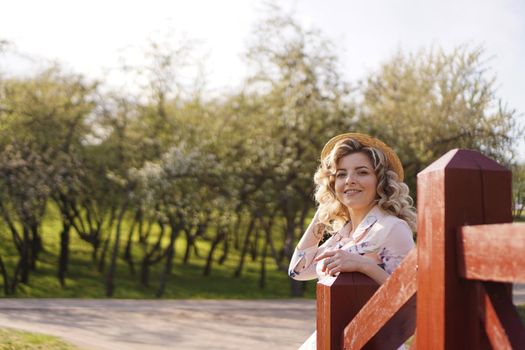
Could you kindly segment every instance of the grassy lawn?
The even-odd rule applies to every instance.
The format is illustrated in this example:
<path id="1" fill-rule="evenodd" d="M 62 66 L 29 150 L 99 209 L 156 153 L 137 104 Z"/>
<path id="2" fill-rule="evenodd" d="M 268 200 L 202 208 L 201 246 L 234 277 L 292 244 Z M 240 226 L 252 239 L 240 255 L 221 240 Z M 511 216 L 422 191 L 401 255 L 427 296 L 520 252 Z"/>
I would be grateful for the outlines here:
<path id="1" fill-rule="evenodd" d="M 240 259 L 240 252 L 231 248 L 228 258 L 221 266 L 217 261 L 222 254 L 222 246 L 216 250 L 211 276 L 202 276 L 210 246 L 210 241 L 200 240 L 197 245 L 200 256 L 192 255 L 188 264 L 183 264 L 182 259 L 186 245 L 184 237 L 180 234 L 175 243 L 175 262 L 163 298 L 220 299 L 249 299 L 288 298 L 290 294 L 290 279 L 285 272 L 279 271 L 271 255 L 267 259 L 267 268 L 266 287 L 262 290 L 259 285 L 261 258 L 252 261 L 250 253 L 246 257 L 243 272 L 240 278 L 232 277 Z M 37 271 L 31 271 L 29 284 L 19 284 L 15 297 L 48 298 L 105 298 L 105 272 L 99 273 L 91 260 L 91 246 L 80 239 L 75 232 L 71 232 L 69 271 L 67 275 L 66 286 L 62 289 L 56 276 L 59 248 L 59 234 L 61 226 L 56 214 L 50 208 L 42 230 L 44 249 L 37 262 Z M 163 265 L 156 265 L 150 269 L 150 287 L 140 286 L 138 273 L 143 252 L 136 243 L 133 252 L 136 274 L 132 274 L 129 267 L 122 259 L 118 259 L 114 298 L 155 298 Z M 11 277 L 13 273 L 17 255 L 9 233 L 0 223 L 0 252 L 6 264 Z M 315 280 L 307 284 L 306 297 L 315 298 Z M 123 233 L 120 252 L 123 253 L 128 230 L 125 226 Z M 3 282 L 0 277 L 0 289 Z M 263 244 L 261 238 L 258 244 Z"/>
<path id="2" fill-rule="evenodd" d="M 32 333 L 9 329 L 0 329 L 0 350 L 78 350 L 78 348 L 55 337 L 36 333 Z"/>
<path id="3" fill-rule="evenodd" d="M 520 316 L 522 322 L 525 327 L 525 304 L 522 304 L 517 306 L 517 310 Z"/>
<path id="4" fill-rule="evenodd" d="M 248 253 L 242 276 L 238 278 L 232 277 L 240 259 L 240 252 L 231 248 L 228 259 L 220 266 L 217 261 L 222 252 L 222 246 L 216 250 L 211 276 L 202 276 L 210 246 L 210 240 L 198 240 L 199 256 L 193 255 L 188 264 L 183 264 L 182 259 L 186 244 L 184 237 L 180 235 L 176 241 L 176 253 L 174 266 L 163 298 L 178 299 L 259 299 L 288 298 L 290 294 L 290 280 L 286 273 L 278 270 L 273 258 L 267 257 L 267 268 L 266 287 L 262 290 L 259 285 L 261 258 L 253 260 Z M 71 233 L 69 270 L 65 288 L 61 287 L 56 276 L 59 247 L 59 234 L 61 227 L 57 212 L 50 207 L 42 228 L 45 251 L 39 257 L 36 271 L 31 272 L 29 284 L 19 284 L 15 297 L 48 298 L 105 298 L 105 272 L 99 273 L 96 266 L 91 260 L 91 246 L 80 239 L 75 232 Z M 150 285 L 146 287 L 140 285 L 138 273 L 132 274 L 128 266 L 123 260 L 118 259 L 114 298 L 155 298 L 163 265 L 155 265 L 150 272 Z M 9 233 L 0 220 L 0 252 L 11 277 L 14 271 L 17 254 Z M 136 272 L 140 269 L 139 263 L 143 253 L 136 243 L 133 252 Z M 315 298 L 315 281 L 309 281 L 306 286 L 306 297 Z M 125 222 L 120 251 L 122 255 L 127 234 L 127 226 Z M 281 232 L 279 226 L 275 232 L 277 245 Z M 0 289 L 3 282 L 0 277 Z M 261 237 L 258 244 L 262 244 Z"/>

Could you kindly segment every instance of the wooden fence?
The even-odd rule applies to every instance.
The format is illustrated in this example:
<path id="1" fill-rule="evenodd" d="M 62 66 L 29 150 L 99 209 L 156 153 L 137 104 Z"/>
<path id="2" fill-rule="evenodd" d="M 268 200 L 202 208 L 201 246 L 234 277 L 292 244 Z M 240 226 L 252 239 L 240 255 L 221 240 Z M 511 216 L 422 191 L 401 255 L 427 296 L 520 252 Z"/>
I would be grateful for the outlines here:
<path id="1" fill-rule="evenodd" d="M 418 212 L 417 247 L 410 253 L 387 281 L 380 287 L 368 277 L 357 273 L 344 273 L 334 279 L 321 280 L 317 285 L 317 349 L 396 349 L 412 336 L 411 349 L 525 349 L 525 329 L 512 302 L 512 282 L 525 282 L 525 224 L 508 224 L 512 221 L 511 204 L 511 172 L 494 161 L 477 152 L 468 150 L 452 150 L 417 175 Z"/>

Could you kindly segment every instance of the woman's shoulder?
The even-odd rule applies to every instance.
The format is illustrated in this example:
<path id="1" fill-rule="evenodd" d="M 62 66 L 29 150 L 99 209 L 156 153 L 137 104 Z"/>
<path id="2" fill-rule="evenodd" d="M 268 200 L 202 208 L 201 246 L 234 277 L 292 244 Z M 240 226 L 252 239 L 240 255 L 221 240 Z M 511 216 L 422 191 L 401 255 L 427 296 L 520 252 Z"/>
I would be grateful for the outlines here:
<path id="1" fill-rule="evenodd" d="M 406 225 L 408 228 L 408 223 L 404 220 L 392 214 L 388 213 L 381 219 L 382 222 L 387 223 L 391 225 Z"/>
<path id="2" fill-rule="evenodd" d="M 401 251 L 405 253 L 412 249 L 414 245 L 413 233 L 406 221 L 394 215 L 387 213 L 378 220 L 376 235 L 376 239 L 377 245 L 390 251 L 397 252 Z"/>
<path id="3" fill-rule="evenodd" d="M 383 229 L 390 231 L 397 231 L 395 232 L 404 231 L 412 234 L 410 227 L 406 221 L 386 211 L 381 209 L 383 215 L 378 221 L 381 225 Z"/>

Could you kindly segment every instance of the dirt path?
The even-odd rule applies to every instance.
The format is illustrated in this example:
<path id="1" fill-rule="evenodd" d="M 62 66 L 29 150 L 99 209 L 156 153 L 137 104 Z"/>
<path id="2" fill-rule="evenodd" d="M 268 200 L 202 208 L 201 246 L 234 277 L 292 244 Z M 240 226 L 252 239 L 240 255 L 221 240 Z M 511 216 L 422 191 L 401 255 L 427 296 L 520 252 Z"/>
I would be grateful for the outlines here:
<path id="1" fill-rule="evenodd" d="M 146 300 L 96 300 L 62 299 L 0 299 L 0 327 L 11 327 L 58 336 L 85 349 L 124 350 L 147 349 L 248 349 L 252 350 L 283 349 L 296 349 L 309 335 L 315 328 L 315 302 L 311 300 L 247 301 L 179 300 L 168 301 Z"/>
<path id="2" fill-rule="evenodd" d="M 58 336 L 85 349 L 110 350 L 131 350 L 146 349 L 150 350 L 171 349 L 224 349 L 239 350 L 296 349 L 309 335 L 315 328 L 315 301 L 311 300 L 244 301 L 190 300 L 93 300 L 71 299 L 0 299 L 0 327 L 9 327 Z M 525 304 L 525 284 L 519 284 L 514 287 L 514 304 Z"/>

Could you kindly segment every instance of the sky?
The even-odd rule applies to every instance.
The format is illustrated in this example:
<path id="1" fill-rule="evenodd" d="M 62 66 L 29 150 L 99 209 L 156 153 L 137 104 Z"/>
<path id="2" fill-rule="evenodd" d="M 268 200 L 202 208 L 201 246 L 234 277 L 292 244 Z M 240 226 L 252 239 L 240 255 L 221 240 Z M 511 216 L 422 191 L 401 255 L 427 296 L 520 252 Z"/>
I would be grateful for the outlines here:
<path id="1" fill-rule="evenodd" d="M 248 73 L 242 55 L 247 46 L 254 24 L 264 17 L 264 2 L 259 0 L 51 0 L 0 0 L 0 40 L 7 40 L 14 44 L 17 50 L 30 56 L 59 61 L 71 70 L 95 79 L 103 79 L 117 85 L 122 77 L 115 73 L 123 56 L 130 61 L 139 60 L 137 48 L 143 48 L 150 38 L 172 32 L 197 40 L 201 51 L 206 57 L 206 72 L 210 90 L 234 89 Z M 282 0 L 276 2 L 286 11 L 291 12 L 305 28 L 318 28 L 326 37 L 334 42 L 344 75 L 350 82 L 354 82 L 372 72 L 399 50 L 406 52 L 416 52 L 420 49 L 438 46 L 448 51 L 459 45 L 484 45 L 490 73 L 497 77 L 496 96 L 518 113 L 518 122 L 525 127 L 525 1 L 518 0 Z M 4 61 L 0 68 L 7 71 L 25 70 L 24 66 L 18 62 Z M 516 147 L 519 161 L 525 161 L 525 135 Z"/>

